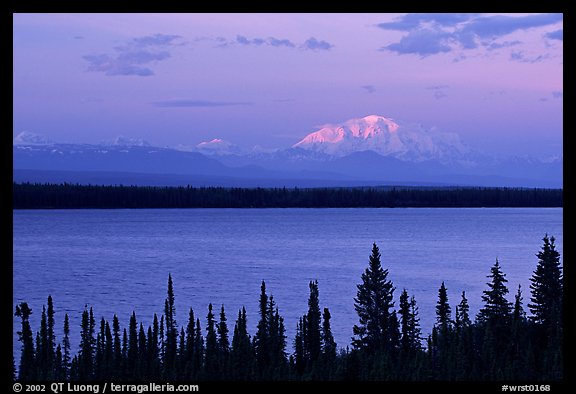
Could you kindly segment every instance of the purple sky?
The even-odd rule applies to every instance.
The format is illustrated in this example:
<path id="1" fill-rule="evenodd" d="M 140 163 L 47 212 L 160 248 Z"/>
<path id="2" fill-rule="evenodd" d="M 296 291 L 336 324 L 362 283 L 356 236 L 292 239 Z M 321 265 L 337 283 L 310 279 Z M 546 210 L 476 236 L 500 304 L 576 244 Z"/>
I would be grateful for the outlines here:
<path id="1" fill-rule="evenodd" d="M 490 153 L 548 156 L 561 154 L 563 121 L 563 14 L 14 14 L 14 113 L 13 136 L 25 130 L 46 136 L 55 141 L 96 143 L 123 135 L 130 138 L 142 138 L 159 146 L 192 145 L 218 137 L 243 146 L 288 147 L 321 125 L 374 114 L 390 117 L 401 123 L 417 123 L 460 134 L 464 142 Z"/>

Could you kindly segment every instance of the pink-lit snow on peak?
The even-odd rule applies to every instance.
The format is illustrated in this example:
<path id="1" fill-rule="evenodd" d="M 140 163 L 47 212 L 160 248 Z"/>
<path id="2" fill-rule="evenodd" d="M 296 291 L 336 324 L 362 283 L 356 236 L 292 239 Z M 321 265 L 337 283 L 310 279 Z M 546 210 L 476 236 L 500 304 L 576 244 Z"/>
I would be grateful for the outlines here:
<path id="1" fill-rule="evenodd" d="M 364 139 L 371 138 L 379 134 L 396 133 L 400 126 L 393 121 L 392 119 L 376 115 L 370 115 L 363 118 L 359 118 L 351 119 L 341 124 L 329 124 L 325 125 L 319 130 L 308 135 L 294 146 L 295 147 L 322 143 L 333 144 L 341 142 L 348 137 Z"/>
<path id="2" fill-rule="evenodd" d="M 355 152 L 368 151 L 373 151 L 382 155 L 417 161 L 458 157 L 467 150 L 456 134 L 444 133 L 431 129 L 426 129 L 419 125 L 400 125 L 390 118 L 377 115 L 369 115 L 362 118 L 356 118 L 337 124 L 329 124 L 322 126 L 319 130 L 308 135 L 292 147 L 322 152 L 330 155 L 342 157 Z"/>
<path id="3" fill-rule="evenodd" d="M 216 138 L 209 141 L 205 141 L 198 144 L 197 147 L 210 146 L 208 145 L 219 144 L 230 144 L 230 143 L 221 139 L 217 138 Z"/>

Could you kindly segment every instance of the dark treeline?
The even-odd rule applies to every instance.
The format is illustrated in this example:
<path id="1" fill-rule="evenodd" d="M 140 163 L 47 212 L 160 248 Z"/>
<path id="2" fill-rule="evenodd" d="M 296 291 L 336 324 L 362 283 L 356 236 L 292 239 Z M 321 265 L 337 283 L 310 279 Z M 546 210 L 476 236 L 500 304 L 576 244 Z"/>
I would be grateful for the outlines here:
<path id="1" fill-rule="evenodd" d="M 103 186 L 68 184 L 47 184 L 13 183 L 13 209 L 62 209 L 85 208 L 319 208 L 372 207 L 561 207 L 563 203 L 562 189 L 488 188 L 464 187 L 431 187 L 427 188 L 403 187 L 380 188 L 376 187 L 352 188 L 255 188 L 189 187 Z"/>
<path id="2" fill-rule="evenodd" d="M 272 296 L 262 281 L 260 296 L 257 330 L 252 336 L 248 331 L 246 310 L 241 308 L 232 326 L 223 305 L 215 308 L 211 303 L 206 311 L 198 315 L 191 309 L 176 313 L 173 281 L 169 275 L 164 311 L 160 316 L 154 315 L 152 326 L 144 327 L 132 312 L 128 327 L 121 328 L 116 314 L 111 322 L 95 318 L 92 308 L 84 310 L 80 330 L 80 345 L 76 354 L 72 354 L 68 314 L 64 318 L 63 338 L 58 342 L 54 334 L 55 310 L 51 296 L 41 312 L 40 330 L 34 335 L 29 322 L 31 310 L 25 302 L 17 304 L 15 314 L 21 321 L 19 336 L 21 351 L 18 370 L 14 365 L 14 377 L 23 380 L 72 380 L 157 381 L 161 380 L 256 381 L 302 380 L 455 381 L 540 381 L 561 380 L 563 376 L 562 329 L 563 277 L 559 254 L 556 250 L 554 238 L 545 237 L 531 281 L 528 307 L 530 316 L 525 312 L 522 289 L 518 287 L 512 303 L 508 301 L 507 280 L 498 261 L 491 267 L 486 289 L 482 295 L 483 306 L 476 317 L 471 316 L 465 292 L 451 305 L 444 282 L 439 286 L 435 325 L 431 333 L 424 339 L 420 327 L 416 299 L 403 289 L 395 300 L 395 289 L 380 261 L 380 251 L 374 243 L 368 266 L 362 275 L 354 303 L 358 318 L 351 347 L 338 350 L 331 329 L 331 311 L 320 306 L 318 281 L 309 282 L 308 309 L 297 322 L 295 338 L 289 342 L 285 334 L 285 323 Z"/>

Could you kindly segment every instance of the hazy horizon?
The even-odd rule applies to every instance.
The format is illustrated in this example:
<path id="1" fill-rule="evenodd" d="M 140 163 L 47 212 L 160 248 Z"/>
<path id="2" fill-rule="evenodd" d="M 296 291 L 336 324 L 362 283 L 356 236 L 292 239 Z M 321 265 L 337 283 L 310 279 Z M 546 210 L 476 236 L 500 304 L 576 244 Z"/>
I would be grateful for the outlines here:
<path id="1" fill-rule="evenodd" d="M 563 111 L 563 14 L 14 14 L 13 137 L 26 130 L 58 142 L 97 143 L 122 135 L 128 138 L 141 138 L 157 146 L 193 145 L 218 138 L 246 147 L 282 148 L 291 146 L 323 124 L 336 123 L 373 114 L 389 117 L 405 124 L 418 124 L 459 135 L 464 143 L 485 153 L 545 157 L 562 154 Z"/>

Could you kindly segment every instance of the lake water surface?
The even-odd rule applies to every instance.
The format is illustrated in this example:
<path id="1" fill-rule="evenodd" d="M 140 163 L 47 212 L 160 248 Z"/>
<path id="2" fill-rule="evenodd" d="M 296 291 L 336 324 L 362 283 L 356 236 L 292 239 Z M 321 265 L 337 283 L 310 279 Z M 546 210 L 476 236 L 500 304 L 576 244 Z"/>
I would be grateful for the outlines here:
<path id="1" fill-rule="evenodd" d="M 103 316 L 109 320 L 117 313 L 123 327 L 127 327 L 129 315 L 135 310 L 139 321 L 150 324 L 154 313 L 162 314 L 169 272 L 174 280 L 178 324 L 185 326 L 189 308 L 193 307 L 204 329 L 208 303 L 225 304 L 231 333 L 239 308 L 246 306 L 251 334 L 255 332 L 260 284 L 264 279 L 285 320 L 288 338 L 288 351 L 291 352 L 297 318 L 307 312 L 308 281 L 318 279 L 321 306 L 330 308 L 335 339 L 341 348 L 349 344 L 353 326 L 357 321 L 353 301 L 361 275 L 367 265 L 373 241 L 379 245 L 383 263 L 396 287 L 395 303 L 404 287 L 417 298 L 424 335 L 428 334 L 434 322 L 434 309 L 440 284 L 445 281 L 453 311 L 465 289 L 473 314 L 478 311 L 490 267 L 498 258 L 509 281 L 511 301 L 519 283 L 523 286 L 525 305 L 529 299 L 529 278 L 534 270 L 544 234 L 555 235 L 558 250 L 563 253 L 562 208 L 533 209 L 461 209 L 416 208 L 412 209 L 187 209 L 109 210 L 49 210 L 13 211 L 13 242 L 13 305 L 26 300 L 33 310 L 32 329 L 38 330 L 42 307 L 50 293 L 54 298 L 59 335 L 65 313 L 70 314 L 74 353 L 77 349 L 81 313 L 85 305 L 93 306 L 97 321 Z M 20 322 L 14 319 L 14 339 Z"/>

